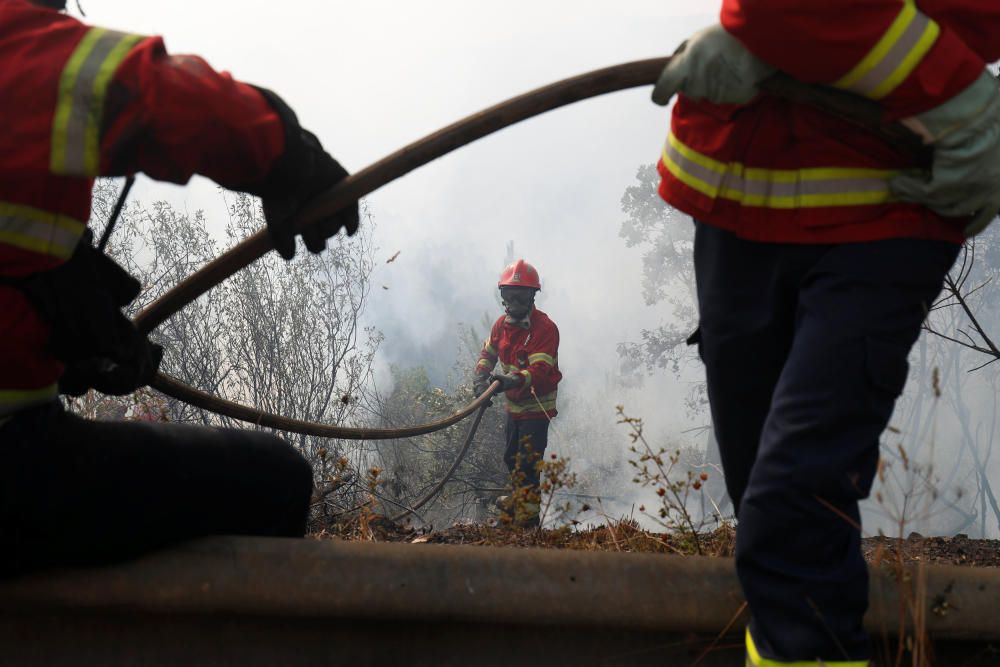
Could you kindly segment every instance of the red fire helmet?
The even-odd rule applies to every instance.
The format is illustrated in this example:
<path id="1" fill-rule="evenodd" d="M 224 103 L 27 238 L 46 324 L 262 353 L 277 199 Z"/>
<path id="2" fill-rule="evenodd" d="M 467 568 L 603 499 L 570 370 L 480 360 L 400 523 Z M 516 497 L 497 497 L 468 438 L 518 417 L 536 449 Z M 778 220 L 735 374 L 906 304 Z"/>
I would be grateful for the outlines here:
<path id="1" fill-rule="evenodd" d="M 502 272 L 498 283 L 498 287 L 511 286 L 533 288 L 537 290 L 541 290 L 539 275 L 536 269 L 521 258 L 505 268 Z"/>

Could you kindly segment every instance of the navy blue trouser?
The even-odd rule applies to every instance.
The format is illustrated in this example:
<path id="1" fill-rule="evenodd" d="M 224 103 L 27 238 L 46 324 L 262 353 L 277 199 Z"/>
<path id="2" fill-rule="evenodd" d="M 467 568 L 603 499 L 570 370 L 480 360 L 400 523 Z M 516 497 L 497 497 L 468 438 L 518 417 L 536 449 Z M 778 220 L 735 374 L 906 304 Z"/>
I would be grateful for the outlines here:
<path id="1" fill-rule="evenodd" d="M 879 440 L 908 375 L 908 354 L 958 252 L 957 244 L 907 239 L 821 246 L 748 242 L 718 228 L 697 223 L 694 252 L 700 316 L 700 353 L 706 368 L 708 393 L 728 490 L 737 512 L 736 568 L 751 611 L 750 634 L 762 656 L 773 660 L 866 660 L 870 647 L 861 622 L 867 606 L 868 574 L 861 554 L 858 501 L 868 496 L 877 467 Z"/>
<path id="2" fill-rule="evenodd" d="M 521 453 L 521 464 L 519 469 L 524 472 L 525 476 L 523 486 L 536 488 L 539 484 L 540 476 L 535 464 L 543 457 L 547 444 L 549 422 L 548 418 L 516 420 L 508 413 L 505 434 L 506 445 L 504 460 L 509 471 L 513 473 L 517 467 L 517 455 Z"/>
<path id="3" fill-rule="evenodd" d="M 0 577 L 43 567 L 93 565 L 122 560 L 180 540 L 214 534 L 232 534 L 301 537 L 305 531 L 313 476 L 309 464 L 293 447 L 270 433 L 177 424 L 91 421 L 66 412 L 56 403 L 24 411 L 0 428 Z"/>

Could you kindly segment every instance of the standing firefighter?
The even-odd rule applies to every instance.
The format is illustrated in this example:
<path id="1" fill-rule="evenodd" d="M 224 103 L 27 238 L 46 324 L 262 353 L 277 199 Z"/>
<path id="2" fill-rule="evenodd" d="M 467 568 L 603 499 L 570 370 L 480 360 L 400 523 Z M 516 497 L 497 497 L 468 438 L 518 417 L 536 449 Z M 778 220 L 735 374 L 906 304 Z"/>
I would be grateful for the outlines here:
<path id="1" fill-rule="evenodd" d="M 736 568 L 752 614 L 746 638 L 747 665 L 868 665 L 870 646 L 861 621 L 867 606 L 868 576 L 860 548 L 859 501 L 869 494 L 878 463 L 880 438 L 907 378 L 909 352 L 965 237 L 982 230 L 1000 209 L 1000 90 L 983 63 L 1000 58 L 1000 4 L 971 0 L 724 0 L 720 24 L 693 36 L 663 72 L 652 96 L 661 105 L 680 92 L 659 166 L 663 199 L 697 219 L 694 253 L 700 316 L 699 352 L 706 366 L 709 397 L 729 492 L 738 513 Z M 929 166 L 871 134 L 816 109 L 760 94 L 756 84 L 778 69 L 806 83 L 827 84 L 880 103 L 886 120 L 899 120 L 919 133 L 934 152 Z"/>
<path id="2" fill-rule="evenodd" d="M 506 396 L 507 409 L 505 462 L 512 475 L 514 491 L 505 508 L 516 522 L 526 525 L 538 525 L 539 503 L 539 473 L 537 467 L 546 449 L 549 423 L 556 414 L 557 386 L 562 377 L 558 367 L 559 331 L 554 322 L 534 305 L 535 294 L 540 290 L 540 281 L 535 267 L 519 259 L 503 270 L 498 285 L 506 314 L 497 319 L 481 352 L 475 371 L 475 394 L 480 396 L 492 381 L 499 381 Z M 500 372 L 493 372 L 499 360 Z"/>
<path id="3" fill-rule="evenodd" d="M 120 309 L 138 294 L 139 284 L 93 246 L 87 228 L 94 177 L 144 173 L 157 179 L 184 184 L 193 174 L 203 174 L 225 187 L 261 196 L 274 244 L 287 260 L 295 251 L 295 235 L 288 218 L 310 197 L 333 186 L 347 175 L 277 96 L 214 71 L 200 57 L 168 55 L 161 39 L 89 27 L 59 12 L 63 1 L 0 0 L 0 249 L 0 558 L 0 576 L 35 567 L 109 562 L 185 538 L 218 533 L 302 536 L 313 482 L 309 465 L 290 445 L 267 433 L 166 424 L 94 422 L 66 413 L 59 404 L 58 393 L 80 394 L 91 388 L 120 396 L 146 384 L 157 370 L 161 352 L 123 316 Z M 310 251 L 319 252 L 338 229 L 357 230 L 356 205 L 302 234 Z"/>

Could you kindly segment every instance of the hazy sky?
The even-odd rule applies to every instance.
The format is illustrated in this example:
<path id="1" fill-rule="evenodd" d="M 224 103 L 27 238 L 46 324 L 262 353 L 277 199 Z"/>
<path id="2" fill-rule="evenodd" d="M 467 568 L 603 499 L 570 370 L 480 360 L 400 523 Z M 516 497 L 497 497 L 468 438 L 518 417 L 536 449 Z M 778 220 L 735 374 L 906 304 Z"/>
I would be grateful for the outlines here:
<path id="1" fill-rule="evenodd" d="M 603 390 L 617 369 L 616 344 L 658 320 L 656 309 L 644 306 L 640 290 L 639 251 L 626 249 L 618 234 L 621 196 L 641 164 L 655 162 L 667 128 L 667 112 L 648 101 L 649 87 L 577 104 L 509 128 L 427 166 L 369 196 L 380 254 L 368 320 L 387 334 L 380 363 L 432 363 L 442 376 L 456 353 L 456 323 L 498 314 L 493 292 L 508 241 L 541 271 L 544 287 L 539 303 L 561 327 L 566 408 L 574 393 Z M 715 21 L 720 3 L 640 0 L 617 2 L 507 2 L 500 5 L 450 0 L 430 2 L 285 2 L 84 0 L 88 22 L 125 30 L 163 35 L 171 52 L 201 54 L 215 67 L 280 93 L 346 168 L 356 170 L 457 119 L 535 87 L 604 66 L 668 54 L 692 31 Z M 205 209 L 210 219 L 224 220 L 225 206 L 210 182 L 197 179 L 185 188 L 142 181 L 134 196 L 140 200 L 165 199 L 188 210 Z M 661 407 L 682 395 L 672 378 L 661 378 L 642 393 L 649 420 L 667 424 L 675 411 Z M 609 420 L 618 397 L 608 397 Z M 401 250 L 394 264 L 382 260 Z"/>

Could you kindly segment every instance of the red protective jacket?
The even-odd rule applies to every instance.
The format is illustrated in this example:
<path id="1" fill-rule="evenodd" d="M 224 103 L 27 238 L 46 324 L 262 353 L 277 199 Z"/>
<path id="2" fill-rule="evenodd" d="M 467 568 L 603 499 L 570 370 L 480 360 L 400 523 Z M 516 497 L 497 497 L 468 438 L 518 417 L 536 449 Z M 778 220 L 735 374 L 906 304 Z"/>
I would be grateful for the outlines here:
<path id="1" fill-rule="evenodd" d="M 526 379 L 521 387 L 506 391 L 507 411 L 516 420 L 553 418 L 556 414 L 557 386 L 562 377 L 558 367 L 559 332 L 554 322 L 543 312 L 536 308 L 530 313 L 528 329 L 508 322 L 506 315 L 498 318 L 491 329 L 490 336 L 485 342 L 475 371 L 477 375 L 490 375 L 499 360 L 502 371 L 508 374 L 519 374 Z"/>
<path id="2" fill-rule="evenodd" d="M 53 268 L 68 259 L 89 218 L 93 177 L 144 173 L 156 179 L 184 183 L 197 172 L 233 189 L 262 181 L 284 149 L 284 131 L 280 118 L 255 89 L 217 72 L 197 57 L 168 55 L 160 38 L 131 35 L 87 26 L 70 17 L 17 0 L 0 0 L 0 277 L 18 277 Z M 21 408 L 53 399 L 63 367 L 46 350 L 49 328 L 17 288 L 0 286 L 0 418 Z"/>
<path id="3" fill-rule="evenodd" d="M 893 200 L 887 182 L 896 171 L 913 167 L 911 159 L 876 137 L 817 109 L 762 95 L 746 106 L 720 106 L 679 98 L 674 108 L 670 132 L 659 162 L 661 196 L 672 205 L 699 220 L 733 231 L 742 238 L 761 241 L 807 243 L 836 243 L 905 237 L 961 242 L 963 221 L 944 219 L 922 207 Z M 723 0 L 721 24 L 759 58 L 805 82 L 827 84 L 880 101 L 888 119 L 900 119 L 936 107 L 971 84 L 989 63 L 1000 58 L 1000 3 L 975 0 L 859 0 Z"/>

